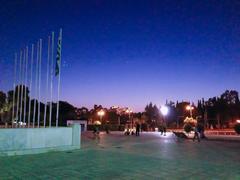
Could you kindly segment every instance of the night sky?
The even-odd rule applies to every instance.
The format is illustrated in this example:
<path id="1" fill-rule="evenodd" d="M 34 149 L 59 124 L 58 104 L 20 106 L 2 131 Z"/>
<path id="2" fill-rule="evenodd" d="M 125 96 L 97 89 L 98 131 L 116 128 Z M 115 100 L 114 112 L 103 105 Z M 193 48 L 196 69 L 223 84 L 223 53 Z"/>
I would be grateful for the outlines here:
<path id="1" fill-rule="evenodd" d="M 240 91 L 240 5 L 239 1 L 224 0 L 190 1 L 171 0 L 167 1 L 161 0 L 95 0 L 75 1 L 67 0 L 63 1 L 31 0 L 10 0 L 1 0 L 0 11 L 0 89 L 6 91 L 12 89 L 14 53 L 26 46 L 36 42 L 38 38 L 43 38 L 43 43 L 47 43 L 47 36 L 53 31 L 58 32 L 59 28 L 63 27 L 63 40 L 62 59 L 63 63 L 62 74 L 62 89 L 61 98 L 77 106 L 93 107 L 93 104 L 101 104 L 107 107 L 112 105 L 129 106 L 135 111 L 143 110 L 146 104 L 151 101 L 159 105 L 168 100 L 180 100 L 195 101 L 200 98 L 207 98 L 219 95 L 227 89 L 232 89 Z"/>

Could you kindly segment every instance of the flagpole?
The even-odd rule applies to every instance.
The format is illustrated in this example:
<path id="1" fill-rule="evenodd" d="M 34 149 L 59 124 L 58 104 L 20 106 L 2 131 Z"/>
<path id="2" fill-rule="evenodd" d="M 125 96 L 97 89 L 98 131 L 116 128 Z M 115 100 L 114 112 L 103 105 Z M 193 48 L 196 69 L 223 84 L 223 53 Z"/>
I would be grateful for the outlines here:
<path id="1" fill-rule="evenodd" d="M 17 94 L 17 108 L 16 115 L 17 115 L 16 122 L 16 126 L 19 120 L 19 110 L 20 106 L 19 108 L 20 94 L 20 90 L 21 76 L 21 71 L 22 57 L 22 51 L 20 51 L 20 55 L 19 60 L 20 61 L 19 64 L 19 75 L 18 79 Z"/>
<path id="2" fill-rule="evenodd" d="M 30 127 L 30 123 L 31 111 L 31 98 L 30 94 L 32 89 L 32 82 L 33 68 L 33 64 L 34 50 L 34 44 L 32 44 L 31 51 L 31 63 L 30 76 L 30 80 L 29 93 L 30 91 L 29 96 L 29 103 L 28 118 L 28 129 Z"/>
<path id="3" fill-rule="evenodd" d="M 22 118 L 23 104 L 23 90 L 24 76 L 24 72 L 25 58 L 26 58 L 25 55 L 25 50 L 24 48 L 23 55 L 23 60 L 22 67 L 21 82 L 21 96 L 20 100 L 21 98 L 20 105 L 20 123 L 22 123 Z"/>
<path id="4" fill-rule="evenodd" d="M 40 43 L 39 46 L 40 44 L 39 51 L 39 80 L 38 84 L 39 82 L 38 86 L 39 84 L 38 89 L 39 90 L 38 94 L 39 92 L 38 96 L 39 94 L 38 99 L 38 129 L 40 125 L 40 116 L 41 110 L 40 112 L 41 106 L 40 108 L 41 104 L 41 100 L 40 102 L 41 98 L 41 66 L 42 52 L 42 39 L 40 39 Z"/>
<path id="5" fill-rule="evenodd" d="M 44 129 L 46 126 L 46 117 L 47 109 L 48 95 L 48 91 L 49 87 L 48 89 L 49 74 L 49 68 L 50 54 L 50 40 L 51 40 L 49 35 L 48 40 L 48 48 L 47 63 L 47 70 L 46 85 L 46 99 L 44 113 Z"/>
<path id="6" fill-rule="evenodd" d="M 25 93 L 24 100 L 24 120 L 23 118 L 24 125 L 26 121 L 26 108 L 27 94 L 27 81 L 28 77 L 27 79 L 28 73 L 28 45 L 26 48 L 26 64 L 25 69 L 26 67 L 25 72 L 25 87 L 24 91 L 25 89 L 24 95 Z"/>
<path id="7" fill-rule="evenodd" d="M 39 42 L 37 42 L 37 46 L 36 61 L 36 65 L 35 80 L 35 92 L 34 105 L 33 120 L 33 129 L 35 126 L 36 111 L 36 103 L 38 92 L 37 85 L 38 87 L 38 63 L 39 49 Z"/>
<path id="8" fill-rule="evenodd" d="M 51 49 L 51 60 L 50 75 L 51 73 L 50 80 L 50 108 L 49 112 L 50 110 L 49 115 L 49 127 L 51 127 L 52 117 L 52 103 L 53 97 L 52 99 L 53 93 L 53 81 L 52 83 L 53 79 L 53 65 L 54 49 L 54 32 L 52 32 L 52 39 L 51 46 L 52 44 Z"/>
<path id="9" fill-rule="evenodd" d="M 60 82 L 61 78 L 60 80 L 61 72 L 61 48 L 63 47 L 61 47 L 62 45 L 62 30 L 61 28 L 59 34 L 59 38 L 58 40 L 60 44 L 58 44 L 58 48 L 59 48 L 60 48 L 60 49 L 58 49 L 59 52 L 58 51 L 59 55 L 58 53 L 59 57 L 59 62 L 58 67 L 59 65 L 58 69 L 59 67 L 58 82 L 58 92 L 57 103 L 56 122 L 56 127 L 58 127 L 59 115 L 59 104 L 60 88 Z"/>
<path id="10" fill-rule="evenodd" d="M 14 120 L 15 110 L 15 100 L 16 86 L 15 88 L 16 84 L 16 76 L 17 62 L 17 53 L 15 53 L 14 68 L 14 75 L 13 90 L 13 98 L 12 113 L 12 129 L 13 127 Z"/>

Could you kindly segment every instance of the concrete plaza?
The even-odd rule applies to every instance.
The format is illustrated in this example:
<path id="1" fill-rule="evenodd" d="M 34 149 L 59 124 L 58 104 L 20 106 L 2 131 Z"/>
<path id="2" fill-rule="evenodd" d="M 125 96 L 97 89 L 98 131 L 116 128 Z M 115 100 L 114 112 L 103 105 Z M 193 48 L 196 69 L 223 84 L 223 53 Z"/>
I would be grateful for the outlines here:
<path id="1" fill-rule="evenodd" d="M 143 133 L 140 137 L 132 136 L 126 136 L 118 132 L 107 135 L 104 133 L 100 135 L 100 139 L 94 139 L 92 133 L 89 132 L 82 135 L 82 149 L 73 151 L 63 152 L 54 152 L 36 155 L 30 155 L 6 157 L 0 157 L 0 179 L 92 179 L 169 179 L 240 179 L 240 153 L 239 155 L 240 146 L 240 142 L 202 141 L 200 143 L 189 140 L 184 140 L 178 141 L 170 132 L 166 136 L 162 136 L 158 133 Z"/>

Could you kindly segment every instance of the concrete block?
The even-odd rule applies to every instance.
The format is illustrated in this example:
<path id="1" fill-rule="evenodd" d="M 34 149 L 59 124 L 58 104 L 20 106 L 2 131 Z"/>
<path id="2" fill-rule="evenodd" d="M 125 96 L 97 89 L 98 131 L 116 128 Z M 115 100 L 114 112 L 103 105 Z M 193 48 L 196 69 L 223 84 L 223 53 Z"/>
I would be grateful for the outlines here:
<path id="1" fill-rule="evenodd" d="M 71 127 L 46 128 L 26 128 L 0 129 L 0 155 L 8 155 L 29 154 L 33 154 L 52 151 L 63 150 L 67 150 L 78 149 L 80 148 L 81 134 L 81 128 L 79 124 L 75 124 Z"/>

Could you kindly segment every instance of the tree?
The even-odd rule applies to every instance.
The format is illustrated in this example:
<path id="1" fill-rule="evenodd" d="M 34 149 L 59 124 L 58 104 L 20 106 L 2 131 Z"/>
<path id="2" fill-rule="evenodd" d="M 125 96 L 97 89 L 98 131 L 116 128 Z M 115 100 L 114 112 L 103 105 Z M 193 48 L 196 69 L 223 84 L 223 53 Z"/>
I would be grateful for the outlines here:
<path id="1" fill-rule="evenodd" d="M 1 121 L 5 123 L 6 125 L 9 122 L 11 118 L 10 113 L 11 107 L 9 101 L 8 103 L 8 99 L 5 93 L 1 91 L 0 92 L 0 115 Z"/>
<path id="2" fill-rule="evenodd" d="M 88 109 L 89 108 L 83 107 L 79 108 L 75 108 L 75 110 L 77 114 L 77 119 L 82 120 L 88 120 L 90 115 L 90 113 Z"/>
<path id="3" fill-rule="evenodd" d="M 239 103 L 239 99 L 238 92 L 234 90 L 226 90 L 221 96 L 220 98 L 226 102 L 228 104 L 235 104 Z"/>
<path id="4" fill-rule="evenodd" d="M 183 125 L 184 120 L 186 116 L 189 116 L 189 112 L 187 110 L 186 112 L 186 107 L 191 104 L 188 102 L 183 101 L 179 103 L 178 101 L 176 104 L 176 110 L 175 108 L 176 114 L 176 118 L 178 119 L 178 123 L 179 125 Z"/>
<path id="5" fill-rule="evenodd" d="M 174 102 L 170 101 L 165 105 L 167 106 L 169 111 L 165 118 L 167 121 L 168 126 L 177 127 L 178 123 L 179 125 L 178 120 L 178 115 L 176 107 Z"/>
<path id="6" fill-rule="evenodd" d="M 69 103 L 64 101 L 60 101 L 59 104 L 59 125 L 62 126 L 66 126 L 67 122 L 67 120 L 73 120 L 77 118 L 77 115 L 75 111 L 75 107 L 70 104 Z"/>
<path id="7" fill-rule="evenodd" d="M 93 109 L 90 110 L 89 118 L 92 123 L 93 123 L 98 120 L 100 120 L 100 117 L 98 115 L 98 111 L 102 110 L 103 109 L 104 109 L 105 115 L 104 115 L 102 120 L 104 121 L 106 118 L 107 114 L 107 110 L 106 109 L 101 106 L 103 105 L 97 105 L 95 104 Z"/>
<path id="8" fill-rule="evenodd" d="M 0 92 L 0 109 L 2 109 L 6 101 L 6 97 L 7 97 L 5 93 L 1 91 Z"/>
<path id="9" fill-rule="evenodd" d="M 146 120 L 147 124 L 152 128 L 156 127 L 160 122 L 161 120 L 160 114 L 159 110 L 156 105 L 154 105 L 150 102 L 145 108 L 145 112 Z"/>
<path id="10" fill-rule="evenodd" d="M 118 121 L 119 115 L 118 115 L 116 110 L 111 110 L 109 111 L 108 112 L 108 120 L 110 124 L 118 124 Z"/>
<path id="11" fill-rule="evenodd" d="M 222 95 L 221 93 L 220 97 L 215 97 L 209 98 L 209 100 L 205 102 L 205 105 L 204 110 L 207 111 L 208 117 L 208 124 L 214 127 L 218 126 L 218 128 L 224 127 L 222 126 L 228 127 L 230 122 L 234 122 L 234 120 L 240 116 L 240 110 L 239 112 L 240 106 L 238 92 L 234 90 L 226 90 Z"/>

